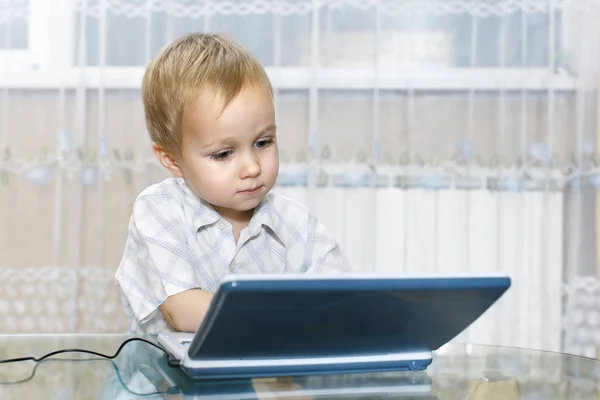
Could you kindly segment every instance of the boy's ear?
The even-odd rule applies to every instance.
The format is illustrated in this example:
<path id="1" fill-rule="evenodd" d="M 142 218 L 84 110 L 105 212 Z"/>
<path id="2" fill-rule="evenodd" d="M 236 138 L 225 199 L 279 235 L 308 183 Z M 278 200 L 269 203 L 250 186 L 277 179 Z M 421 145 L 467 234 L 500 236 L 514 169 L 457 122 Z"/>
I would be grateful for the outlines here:
<path id="1" fill-rule="evenodd" d="M 183 174 L 174 157 L 168 152 L 163 148 L 155 143 L 152 144 L 152 149 L 155 156 L 163 166 L 171 172 L 174 176 L 179 177 L 183 177 Z"/>

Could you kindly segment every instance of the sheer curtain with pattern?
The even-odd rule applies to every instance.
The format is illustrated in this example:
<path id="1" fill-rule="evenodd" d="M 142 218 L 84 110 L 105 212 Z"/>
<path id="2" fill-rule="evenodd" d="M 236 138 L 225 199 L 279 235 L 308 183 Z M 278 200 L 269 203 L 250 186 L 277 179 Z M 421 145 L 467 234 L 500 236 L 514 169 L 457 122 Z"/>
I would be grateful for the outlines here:
<path id="1" fill-rule="evenodd" d="M 152 157 L 139 94 L 145 64 L 163 45 L 188 32 L 208 31 L 228 34 L 252 51 L 266 67 L 274 85 L 282 166 L 276 190 L 307 203 L 336 236 L 355 270 L 376 273 L 509 273 L 514 286 L 501 302 L 456 340 L 559 350 L 594 356 L 599 344 L 596 189 L 600 185 L 597 170 L 599 31 L 600 1 L 589 0 L 111 0 L 0 0 L 0 315 L 0 331 L 111 332 L 126 329 L 111 280 L 123 250 L 132 203 L 142 188 L 167 176 Z"/>

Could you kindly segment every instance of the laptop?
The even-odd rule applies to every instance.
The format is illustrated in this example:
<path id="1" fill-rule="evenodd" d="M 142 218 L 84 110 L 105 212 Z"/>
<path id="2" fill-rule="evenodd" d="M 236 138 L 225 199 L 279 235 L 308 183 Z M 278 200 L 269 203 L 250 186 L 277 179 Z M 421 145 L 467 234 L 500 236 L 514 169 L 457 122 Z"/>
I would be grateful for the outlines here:
<path id="1" fill-rule="evenodd" d="M 203 322 L 195 334 L 174 332 L 159 334 L 158 341 L 180 364 L 180 368 L 192 379 L 238 378 L 395 371 L 423 371 L 432 363 L 432 352 L 453 339 L 477 319 L 502 296 L 512 283 L 507 276 L 391 276 L 364 274 L 318 275 L 308 274 L 279 274 L 275 275 L 232 275 L 224 278 L 214 296 Z"/>

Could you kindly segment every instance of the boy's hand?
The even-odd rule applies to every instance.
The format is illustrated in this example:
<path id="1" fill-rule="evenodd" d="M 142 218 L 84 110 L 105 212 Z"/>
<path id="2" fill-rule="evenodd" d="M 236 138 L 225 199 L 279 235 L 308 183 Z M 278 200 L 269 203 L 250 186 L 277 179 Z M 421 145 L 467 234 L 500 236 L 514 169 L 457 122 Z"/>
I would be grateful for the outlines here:
<path id="1" fill-rule="evenodd" d="M 213 294 L 200 289 L 190 289 L 168 297 L 159 308 L 167 321 L 175 331 L 188 332 L 196 332 L 208 310 Z"/>

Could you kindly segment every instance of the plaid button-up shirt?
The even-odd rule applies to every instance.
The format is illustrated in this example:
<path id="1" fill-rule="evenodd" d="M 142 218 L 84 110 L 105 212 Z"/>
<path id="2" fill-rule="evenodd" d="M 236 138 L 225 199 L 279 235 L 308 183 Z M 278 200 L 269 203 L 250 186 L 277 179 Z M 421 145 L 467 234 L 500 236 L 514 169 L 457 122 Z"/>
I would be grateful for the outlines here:
<path id="1" fill-rule="evenodd" d="M 292 273 L 345 272 L 349 270 L 347 262 L 340 252 L 338 244 L 325 228 L 305 206 L 287 197 L 270 193 L 257 208 L 247 228 L 241 231 L 237 244 L 234 238 L 231 224 L 219 215 L 214 209 L 191 192 L 182 179 L 169 178 L 144 190 L 135 201 L 124 254 L 116 274 L 116 282 L 129 322 L 129 331 L 135 332 L 157 333 L 172 330 L 160 311 L 159 306 L 170 296 L 189 289 L 198 288 L 214 293 L 224 275 L 239 273 Z"/>

